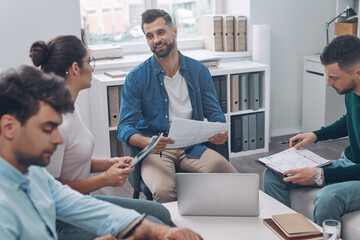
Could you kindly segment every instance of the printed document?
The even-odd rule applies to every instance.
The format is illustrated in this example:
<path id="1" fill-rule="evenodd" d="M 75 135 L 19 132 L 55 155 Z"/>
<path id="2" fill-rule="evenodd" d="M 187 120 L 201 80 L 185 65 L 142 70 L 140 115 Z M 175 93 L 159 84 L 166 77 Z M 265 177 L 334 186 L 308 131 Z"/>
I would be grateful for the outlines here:
<path id="1" fill-rule="evenodd" d="M 331 164 L 331 162 L 308 150 L 304 148 L 296 149 L 293 147 L 273 155 L 263 158 L 258 159 L 261 163 L 265 164 L 265 166 L 270 168 L 278 172 L 283 173 L 284 171 L 302 168 L 309 167 L 320 167 Z"/>
<path id="2" fill-rule="evenodd" d="M 196 144 L 202 143 L 208 141 L 209 138 L 223 131 L 228 129 L 228 123 L 219 123 L 200 121 L 190 120 L 188 119 L 174 118 L 172 122 L 168 137 L 169 137 L 175 141 L 175 143 L 166 145 L 166 148 L 182 148 Z"/>

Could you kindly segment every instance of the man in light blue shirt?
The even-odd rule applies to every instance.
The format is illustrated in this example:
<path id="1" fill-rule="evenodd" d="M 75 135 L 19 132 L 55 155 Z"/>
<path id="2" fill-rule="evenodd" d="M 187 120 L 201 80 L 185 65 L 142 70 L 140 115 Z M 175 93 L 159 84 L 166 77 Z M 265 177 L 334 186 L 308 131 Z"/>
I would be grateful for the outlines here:
<path id="1" fill-rule="evenodd" d="M 172 228 L 144 220 L 140 221 L 140 214 L 133 210 L 125 209 L 81 194 L 55 180 L 43 167 L 47 165 L 57 145 L 63 142 L 62 138 L 59 133 L 58 128 L 62 121 L 61 114 L 73 111 L 73 104 L 70 93 L 65 86 L 62 78 L 44 73 L 33 67 L 24 66 L 17 71 L 11 70 L 0 76 L 0 232 L 1 239 L 57 239 L 55 222 L 57 218 L 61 220 L 83 228 L 100 236 L 109 234 L 124 238 L 130 236 L 134 239 L 176 239 L 201 239 L 195 233 L 188 229 Z M 80 239 L 88 239 L 85 235 Z"/>

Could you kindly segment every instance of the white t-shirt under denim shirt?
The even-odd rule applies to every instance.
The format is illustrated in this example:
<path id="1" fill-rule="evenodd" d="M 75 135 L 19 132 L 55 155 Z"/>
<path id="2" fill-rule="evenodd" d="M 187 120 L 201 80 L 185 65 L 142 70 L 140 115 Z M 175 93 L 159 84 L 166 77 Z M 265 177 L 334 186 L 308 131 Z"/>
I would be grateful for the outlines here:
<path id="1" fill-rule="evenodd" d="M 165 75 L 164 78 L 164 83 L 169 99 L 168 98 L 169 106 L 169 124 L 171 127 L 172 119 L 175 117 L 187 119 L 192 119 L 192 109 L 191 102 L 189 96 L 188 87 L 186 81 L 183 77 L 178 70 L 175 75 L 171 78 Z"/>
<path id="2" fill-rule="evenodd" d="M 94 137 L 84 124 L 81 118 L 77 105 L 75 103 L 75 111 L 72 113 L 63 114 L 63 121 L 59 128 L 60 133 L 65 143 L 58 145 L 55 152 L 51 158 L 50 164 L 46 168 L 50 174 L 57 178 L 68 181 L 79 180 L 87 178 L 90 176 L 92 154 L 94 149 L 95 143 Z"/>

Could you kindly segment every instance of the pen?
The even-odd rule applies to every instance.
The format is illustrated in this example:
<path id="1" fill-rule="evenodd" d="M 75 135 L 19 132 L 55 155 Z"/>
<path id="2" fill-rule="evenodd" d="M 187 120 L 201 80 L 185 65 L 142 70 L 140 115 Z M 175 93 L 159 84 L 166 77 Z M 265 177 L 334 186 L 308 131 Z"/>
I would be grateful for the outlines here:
<path id="1" fill-rule="evenodd" d="M 283 141 L 279 142 L 279 144 L 288 144 L 291 142 L 289 141 Z M 297 143 L 301 142 L 301 140 L 299 139 L 292 142 Z"/>
<path id="2" fill-rule="evenodd" d="M 162 156 L 162 152 L 159 153 L 161 159 Z M 159 135 L 164 134 L 162 133 L 164 132 L 160 131 Z"/>

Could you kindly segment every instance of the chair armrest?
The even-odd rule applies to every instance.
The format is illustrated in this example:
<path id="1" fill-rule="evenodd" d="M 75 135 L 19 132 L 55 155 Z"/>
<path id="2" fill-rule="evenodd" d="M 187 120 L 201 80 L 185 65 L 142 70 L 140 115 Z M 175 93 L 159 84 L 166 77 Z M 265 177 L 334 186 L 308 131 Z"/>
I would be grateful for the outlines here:
<path id="1" fill-rule="evenodd" d="M 134 171 L 128 176 L 128 179 L 132 187 L 137 191 L 141 192 L 140 184 L 142 180 L 140 170 L 140 166 L 141 162 L 137 164 L 136 163 Z M 124 152 L 124 156 L 128 156 L 133 157 L 139 152 L 139 149 L 125 142 L 122 142 L 123 150 Z"/>
<path id="2" fill-rule="evenodd" d="M 217 152 L 222 155 L 222 156 L 228 160 L 229 160 L 229 154 L 228 141 L 224 142 L 226 143 L 220 145 L 214 144 L 210 142 L 205 142 L 204 145 L 209 148 Z"/>

